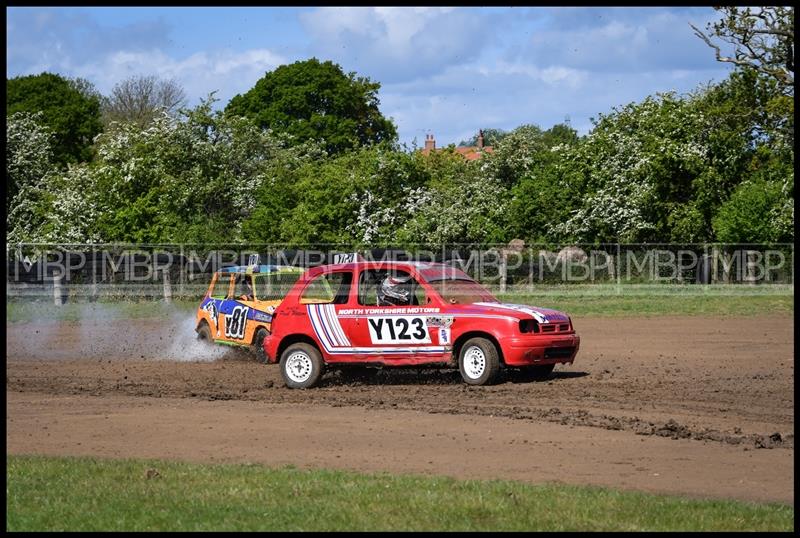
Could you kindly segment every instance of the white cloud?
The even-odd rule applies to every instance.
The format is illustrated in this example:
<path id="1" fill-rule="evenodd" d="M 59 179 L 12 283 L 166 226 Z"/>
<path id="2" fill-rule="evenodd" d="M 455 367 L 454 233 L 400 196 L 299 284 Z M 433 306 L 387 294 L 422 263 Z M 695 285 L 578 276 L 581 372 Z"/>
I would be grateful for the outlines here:
<path id="1" fill-rule="evenodd" d="M 286 62 L 286 58 L 267 49 L 254 49 L 241 52 L 226 50 L 210 52 L 199 52 L 182 59 L 175 59 L 161 51 L 143 52 L 118 51 L 107 56 L 99 61 L 78 66 L 70 66 L 70 74 L 86 78 L 94 82 L 101 93 L 109 93 L 115 84 L 130 76 L 139 75 L 154 75 L 165 79 L 172 78 L 182 84 L 193 104 L 213 91 L 218 91 L 217 95 L 223 105 L 234 95 L 249 90 L 265 73 Z"/>
<path id="2" fill-rule="evenodd" d="M 557 13 L 556 18 L 562 24 L 545 26 L 542 30 L 533 35 L 528 45 L 510 54 L 523 57 L 541 66 L 556 65 L 597 72 L 649 71 L 654 70 L 687 69 L 703 70 L 715 62 L 713 56 L 702 41 L 695 36 L 689 22 L 701 28 L 716 15 L 706 7 L 683 11 L 669 11 L 659 8 L 650 8 L 649 10 L 589 9 L 583 12 L 581 24 L 570 27 L 565 25 L 563 12 Z"/>
<path id="3" fill-rule="evenodd" d="M 491 44 L 496 29 L 489 24 L 493 19 L 475 10 L 446 8 L 414 8 L 380 7 L 376 8 L 322 8 L 300 15 L 301 22 L 312 37 L 312 50 L 322 57 L 336 61 L 347 68 L 357 66 L 357 71 L 383 83 L 411 80 L 439 72 L 448 66 L 465 62 L 480 55 L 484 48 Z"/>

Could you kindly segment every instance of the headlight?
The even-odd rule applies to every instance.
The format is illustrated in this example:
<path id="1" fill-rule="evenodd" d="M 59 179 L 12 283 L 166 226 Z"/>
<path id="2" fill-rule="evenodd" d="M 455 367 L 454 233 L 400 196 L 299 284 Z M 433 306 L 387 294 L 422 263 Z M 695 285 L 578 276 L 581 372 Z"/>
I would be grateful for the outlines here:
<path id="1" fill-rule="evenodd" d="M 519 321 L 520 332 L 525 333 L 539 333 L 539 326 L 538 322 L 534 319 L 528 319 Z"/>

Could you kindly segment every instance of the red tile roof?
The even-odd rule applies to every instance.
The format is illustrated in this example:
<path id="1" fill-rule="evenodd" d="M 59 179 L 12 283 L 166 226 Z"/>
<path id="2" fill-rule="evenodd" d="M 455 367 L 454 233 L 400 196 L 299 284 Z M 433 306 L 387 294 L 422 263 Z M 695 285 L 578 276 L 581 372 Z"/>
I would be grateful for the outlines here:
<path id="1" fill-rule="evenodd" d="M 493 153 L 493 146 L 487 146 L 480 148 L 477 146 L 472 146 L 468 147 L 458 147 L 454 148 L 456 152 L 462 155 L 466 159 L 470 161 L 480 159 L 483 153 Z M 425 148 L 420 150 L 423 155 L 429 155 L 431 150 L 430 148 Z M 438 152 L 448 149 L 446 148 L 433 148 L 433 150 Z"/>

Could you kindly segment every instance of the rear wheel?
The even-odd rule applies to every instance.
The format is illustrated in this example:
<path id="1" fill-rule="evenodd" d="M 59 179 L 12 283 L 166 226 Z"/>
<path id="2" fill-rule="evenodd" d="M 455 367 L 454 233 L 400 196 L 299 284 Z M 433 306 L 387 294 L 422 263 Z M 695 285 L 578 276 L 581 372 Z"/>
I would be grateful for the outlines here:
<path id="1" fill-rule="evenodd" d="M 493 343 L 485 338 L 477 337 L 469 340 L 462 346 L 459 355 L 459 369 L 463 379 L 467 384 L 474 385 L 485 385 L 492 384 L 496 379 L 500 369 L 500 363 L 498 351 Z"/>
<path id="2" fill-rule="evenodd" d="M 324 363 L 320 353 L 314 346 L 304 343 L 297 343 L 289 346 L 281 355 L 280 364 L 282 376 L 287 387 L 295 389 L 301 389 L 310 388 L 316 385 L 320 380 L 324 371 Z"/>

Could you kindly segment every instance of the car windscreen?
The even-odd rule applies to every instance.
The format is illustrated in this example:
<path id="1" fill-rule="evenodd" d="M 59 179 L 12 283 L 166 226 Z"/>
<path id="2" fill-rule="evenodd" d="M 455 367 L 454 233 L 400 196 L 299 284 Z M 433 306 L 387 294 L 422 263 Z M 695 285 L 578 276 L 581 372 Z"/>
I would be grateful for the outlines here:
<path id="1" fill-rule="evenodd" d="M 478 302 L 499 302 L 497 298 L 485 288 L 460 270 L 453 268 L 449 268 L 446 270 L 439 270 L 431 271 L 424 277 L 427 281 L 441 297 L 446 302 L 452 304 L 468 304 Z"/>

